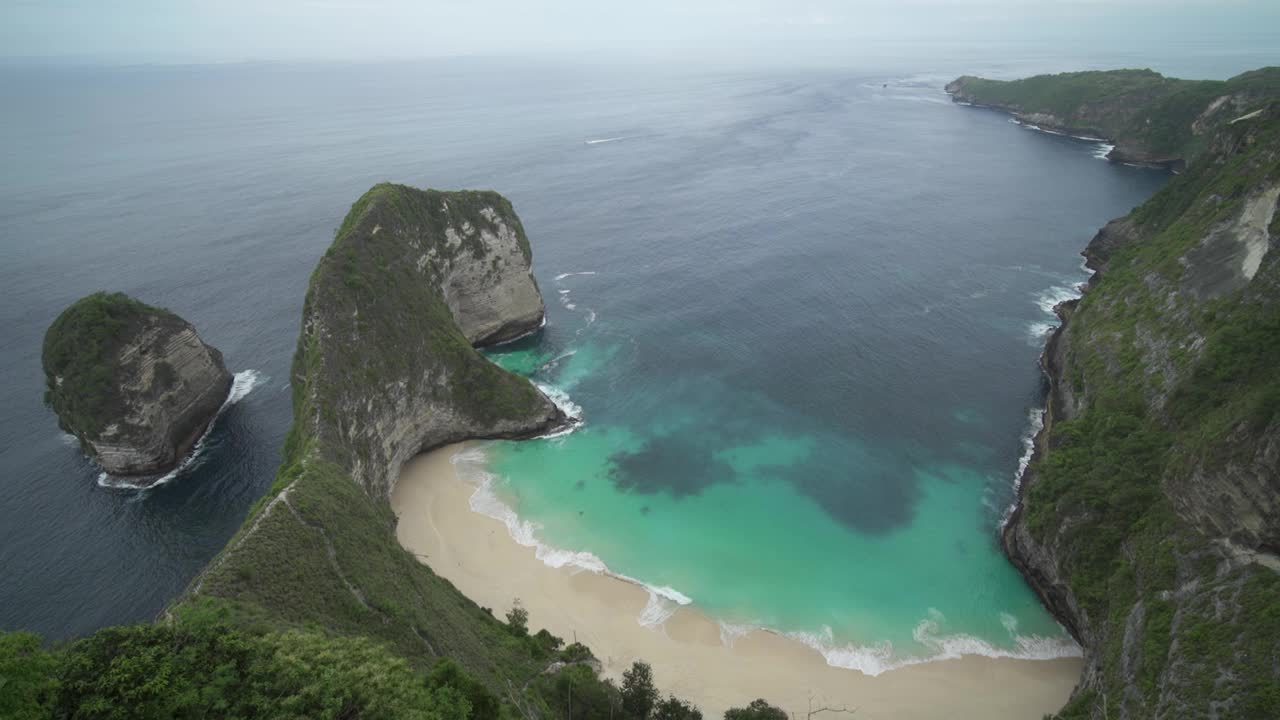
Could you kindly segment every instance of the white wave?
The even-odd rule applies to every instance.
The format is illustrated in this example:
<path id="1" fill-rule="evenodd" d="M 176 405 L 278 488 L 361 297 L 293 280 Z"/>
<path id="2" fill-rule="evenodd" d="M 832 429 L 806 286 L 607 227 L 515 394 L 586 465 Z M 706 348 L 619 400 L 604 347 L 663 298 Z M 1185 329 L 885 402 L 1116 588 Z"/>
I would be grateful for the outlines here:
<path id="1" fill-rule="evenodd" d="M 589 145 L 597 145 L 625 140 L 630 138 L 632 136 L 618 136 L 614 137 L 595 139 L 591 139 L 584 141 L 584 144 Z"/>
<path id="2" fill-rule="evenodd" d="M 598 274 L 594 271 L 583 271 L 579 272 L 567 272 L 556 275 L 553 280 L 560 281 L 569 277 L 578 276 L 589 276 Z"/>
<path id="3" fill-rule="evenodd" d="M 587 315 L 586 324 L 589 325 L 593 324 L 595 321 L 597 316 L 594 310 L 588 310 Z"/>
<path id="4" fill-rule="evenodd" d="M 558 388 L 545 384 L 537 383 L 536 386 L 568 417 L 580 423 L 583 417 L 583 411 L 582 407 L 573 402 L 569 395 L 564 391 Z"/>
<path id="5" fill-rule="evenodd" d="M 1029 325 L 1028 330 L 1028 343 L 1034 347 L 1043 347 L 1047 335 L 1057 328 L 1057 324 L 1048 322 L 1034 322 Z"/>
<path id="6" fill-rule="evenodd" d="M 830 626 L 817 633 L 795 632 L 786 635 L 813 648 L 823 655 L 828 665 L 859 671 L 871 676 L 904 666 L 971 655 L 1025 659 L 1047 659 L 1081 656 L 1083 650 L 1064 634 L 1061 638 L 1016 635 L 1017 619 L 1003 612 L 999 618 L 1014 640 L 1014 649 L 999 648 L 979 638 L 961 634 L 940 636 L 937 631 L 944 617 L 936 609 L 930 609 L 929 616 L 921 620 L 913 631 L 913 638 L 933 652 L 923 657 L 894 658 L 892 643 L 886 642 L 875 646 L 837 645 Z M 543 543 L 537 537 L 542 525 L 521 519 L 494 491 L 495 476 L 486 470 L 484 448 L 474 447 L 451 457 L 460 478 L 476 487 L 468 502 L 472 511 L 502 522 L 512 539 L 522 546 L 534 549 L 536 558 L 547 566 L 602 574 L 642 587 L 650 597 L 636 620 L 641 626 L 657 629 L 681 607 L 693 604 L 695 600 L 673 588 L 649 584 L 629 576 L 611 571 L 603 561 L 591 552 L 566 550 Z M 729 648 L 736 639 L 762 628 L 751 624 L 734 624 L 720 621 L 720 640 Z"/>
<path id="7" fill-rule="evenodd" d="M 575 310 L 577 306 L 573 303 L 565 303 L 565 308 L 571 310 Z"/>
<path id="8" fill-rule="evenodd" d="M 571 349 L 557 355 L 549 360 L 541 364 L 538 369 L 540 371 L 550 371 L 555 369 L 561 361 L 569 358 L 573 356 L 577 353 L 577 349 Z"/>
<path id="9" fill-rule="evenodd" d="M 198 466 L 203 462 L 203 452 L 206 441 L 221 415 L 231 406 L 239 402 L 261 383 L 270 380 L 256 370 L 248 369 L 235 374 L 227 397 L 201 436 L 181 463 L 170 472 L 155 479 L 118 478 L 103 472 L 97 477 L 97 483 L 100 487 L 115 489 L 148 490 L 168 483 L 189 469 Z"/>
<path id="10" fill-rule="evenodd" d="M 673 615 L 678 606 L 667 600 L 656 592 L 650 591 L 648 594 L 649 598 L 638 619 L 640 625 L 651 628 L 660 628 L 670 616 Z"/>
<path id="11" fill-rule="evenodd" d="M 568 289 L 562 289 L 558 290 L 558 294 L 564 295 L 568 294 L 572 291 Z"/>
<path id="12" fill-rule="evenodd" d="M 1021 438 L 1021 442 L 1023 451 L 1019 458 L 1018 466 L 1013 479 L 1014 500 L 1006 510 L 1000 524 L 1002 528 L 1007 522 L 1017 505 L 1017 498 L 1025 472 L 1031 461 L 1035 450 L 1035 439 L 1044 427 L 1044 416 L 1045 410 L 1042 406 L 1028 409 L 1028 425 Z"/>
<path id="13" fill-rule="evenodd" d="M 1098 145 L 1093 153 L 1093 157 L 1098 159 L 1107 160 L 1110 152 L 1115 149 L 1115 144 L 1109 144 L 1103 141 L 1098 141 Z"/>
<path id="14" fill-rule="evenodd" d="M 460 478 L 470 483 L 476 488 L 469 500 L 469 506 L 472 511 L 502 522 L 515 542 L 535 550 L 535 558 L 551 568 L 566 568 L 606 575 L 643 588 L 649 595 L 649 600 L 637 619 L 638 624 L 648 627 L 660 627 L 678 607 L 693 604 L 692 599 L 672 587 L 651 585 L 632 577 L 611 571 L 601 559 L 588 551 L 575 551 L 558 548 L 542 542 L 536 537 L 542 525 L 521 519 L 492 489 L 496 477 L 485 468 L 486 457 L 482 448 L 478 447 L 454 454 L 451 460 Z"/>
<path id="15" fill-rule="evenodd" d="M 59 432 L 59 440 L 65 445 L 72 447 L 79 447 L 80 441 L 75 435 L 64 432 Z"/>
<path id="16" fill-rule="evenodd" d="M 1063 302 L 1080 298 L 1082 294 L 1079 286 L 1060 286 L 1051 287 L 1037 295 L 1036 304 L 1047 314 L 1056 316 L 1053 309 L 1059 304 Z"/>
<path id="17" fill-rule="evenodd" d="M 754 631 L 760 629 L 758 626 L 750 624 L 738 624 L 719 621 L 720 638 L 723 645 L 728 648 L 732 648 L 733 644 L 738 638 L 743 637 Z"/>
<path id="18" fill-rule="evenodd" d="M 238 402 L 250 393 L 263 379 L 258 371 L 250 369 L 243 371 L 234 375 L 231 389 L 219 412 L 220 413 L 227 407 Z"/>
<path id="19" fill-rule="evenodd" d="M 965 634 L 939 635 L 939 629 L 943 616 L 939 611 L 931 608 L 928 615 L 918 623 L 913 632 L 913 640 L 932 651 L 927 656 L 894 658 L 892 643 L 887 642 L 876 645 L 836 645 L 830 626 L 817 633 L 789 633 L 788 636 L 810 646 L 823 655 L 829 665 L 856 670 L 870 676 L 877 676 L 887 671 L 911 665 L 942 660 L 958 659 L 966 655 L 1035 660 L 1043 660 L 1082 656 L 1082 649 L 1064 633 L 1059 637 L 1023 636 L 1011 631 L 1014 648 L 998 647 L 980 638 Z M 1006 623 L 1005 614 L 1001 613 L 1001 622 Z M 1015 629 L 1017 620 L 1010 617 Z"/>
<path id="20" fill-rule="evenodd" d="M 538 327 L 521 334 L 515 337 L 492 344 L 488 347 L 500 347 L 510 345 L 518 342 L 536 334 L 546 327 L 547 323 L 547 318 L 545 312 L 539 323 Z"/>
<path id="21" fill-rule="evenodd" d="M 1020 120 L 1016 118 L 1010 118 L 1010 122 L 1031 130 L 1082 141 L 1106 145 L 1108 142 L 1106 138 L 1097 137 L 1088 135 L 1075 135 L 1058 130 L 1037 125 Z M 1109 145 L 1107 152 L 1115 146 Z"/>

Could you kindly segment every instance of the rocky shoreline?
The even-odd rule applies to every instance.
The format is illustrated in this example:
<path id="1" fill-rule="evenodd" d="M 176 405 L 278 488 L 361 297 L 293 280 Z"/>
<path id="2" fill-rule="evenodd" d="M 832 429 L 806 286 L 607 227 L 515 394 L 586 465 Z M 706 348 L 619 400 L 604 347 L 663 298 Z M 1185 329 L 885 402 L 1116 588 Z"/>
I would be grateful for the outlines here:
<path id="1" fill-rule="evenodd" d="M 1277 686 L 1272 667 L 1280 655 L 1280 629 L 1272 619 L 1280 561 L 1269 548 L 1277 535 L 1274 510 L 1280 503 L 1280 421 L 1271 397 L 1274 291 L 1280 264 L 1268 249 L 1277 244 L 1280 213 L 1280 104 L 1264 98 L 1262 108 L 1198 126 L 1202 147 L 1180 175 L 1143 205 L 1100 228 L 1082 252 L 1093 274 L 1080 297 L 1054 307 L 1060 322 L 1042 351 L 1044 418 L 1020 477 L 1015 504 L 1000 532 L 1001 548 L 1041 600 L 1085 650 L 1085 669 L 1061 718 L 1154 717 L 1258 717 Z M 1104 83 L 1097 73 L 1033 78 L 1039 100 L 1046 103 L 1054 83 L 1078 83 L 1068 91 L 1079 95 L 1081 76 Z M 1201 120 L 1230 103 L 1219 98 L 1193 116 Z M 973 103 L 1026 118 L 1014 104 Z M 954 82 L 947 90 L 958 103 L 975 99 Z M 1013 94 L 1007 84 L 990 82 L 986 90 Z M 1082 131 L 1059 124 L 1070 135 Z"/>
<path id="2" fill-rule="evenodd" d="M 1083 140 L 1105 143 L 1113 146 L 1105 157 L 1109 162 L 1169 171 L 1176 174 L 1186 169 L 1186 159 L 1178 157 L 1167 157 L 1151 153 L 1138 148 L 1127 138 L 1117 137 L 1095 127 L 1072 125 L 1052 113 L 1027 111 L 1017 106 L 981 101 L 966 91 L 963 77 L 947 84 L 945 90 L 955 103 L 971 107 L 996 111 L 1008 114 L 1019 124 L 1033 129 Z"/>

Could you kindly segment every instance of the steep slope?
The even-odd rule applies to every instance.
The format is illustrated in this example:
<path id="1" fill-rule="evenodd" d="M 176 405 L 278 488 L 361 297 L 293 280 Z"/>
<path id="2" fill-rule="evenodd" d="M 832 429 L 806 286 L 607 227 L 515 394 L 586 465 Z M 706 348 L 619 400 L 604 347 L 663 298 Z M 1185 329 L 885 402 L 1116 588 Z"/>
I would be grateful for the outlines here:
<path id="1" fill-rule="evenodd" d="M 473 349 L 472 343 L 507 339 L 539 328 L 543 318 L 543 302 L 530 272 L 530 246 L 509 203 L 497 193 L 425 191 L 383 183 L 356 201 L 311 277 L 291 379 L 295 417 L 274 486 L 252 512 L 240 532 L 189 589 L 187 603 L 206 596 L 232 601 L 246 622 L 264 621 L 268 627 L 317 626 L 338 634 L 371 636 L 418 664 L 443 656 L 455 658 L 496 690 L 536 669 L 524 643 L 398 545 L 387 497 L 403 462 L 424 450 L 469 438 L 530 437 L 559 427 L 571 421 L 527 380 L 498 368 Z"/>
<path id="2" fill-rule="evenodd" d="M 1187 169 L 1149 201 L 1099 232 L 1084 254 L 1097 272 L 1082 300 L 1059 306 L 1063 322 L 1042 356 L 1049 383 L 1045 428 L 1037 439 L 1037 455 L 1022 480 L 1020 503 L 1002 534 L 1007 552 L 1045 601 L 1087 649 L 1087 669 L 1062 718 L 1271 718 L 1280 706 L 1280 560 L 1280 396 L 1280 215 L 1280 102 L 1241 91 L 1241 80 L 1275 76 L 1271 69 L 1204 88 L 1113 91 L 1110 81 L 1129 82 L 1134 76 L 1086 73 L 1001 84 L 964 78 L 949 88 L 959 100 L 1025 112 L 1051 110 L 1060 127 L 1096 129 L 1153 157 L 1187 159 Z M 1224 98 L 1170 117 L 1159 115 L 1184 92 Z M 1130 131 L 1160 117 L 1177 137 Z M 1102 88 L 1081 87 L 1084 78 L 1106 78 Z"/>
<path id="3" fill-rule="evenodd" d="M 46 377 L 46 401 L 58 416 L 60 427 L 78 438 L 83 449 L 108 473 L 119 476 L 156 476 L 172 470 L 189 452 L 225 402 L 233 380 L 219 352 L 203 342 L 189 323 L 169 311 L 144 304 L 123 294 L 98 292 L 84 297 L 65 309 L 47 330 L 43 345 L 42 362 Z"/>
<path id="4" fill-rule="evenodd" d="M 1197 81 L 1167 78 L 1151 70 L 1094 71 L 1044 75 L 1011 81 L 1000 81 L 964 76 L 945 86 L 954 101 L 1011 112 L 1021 123 L 1064 134 L 1105 139 L 1116 144 L 1108 157 L 1114 161 L 1182 170 L 1190 159 L 1201 152 L 1214 131 L 1255 108 L 1257 102 L 1280 95 L 1280 67 L 1249 71 L 1226 81 Z"/>

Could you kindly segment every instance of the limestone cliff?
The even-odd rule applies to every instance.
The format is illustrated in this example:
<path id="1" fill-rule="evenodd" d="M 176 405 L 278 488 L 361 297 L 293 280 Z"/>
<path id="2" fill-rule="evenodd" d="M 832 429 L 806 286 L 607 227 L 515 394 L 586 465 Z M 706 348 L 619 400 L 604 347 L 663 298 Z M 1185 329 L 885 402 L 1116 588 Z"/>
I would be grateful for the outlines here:
<path id="1" fill-rule="evenodd" d="M 1280 101 L 1263 97 L 1235 110 L 1241 114 L 1209 131 L 1186 171 L 1138 209 L 1101 229 L 1084 253 L 1095 274 L 1083 298 L 1058 307 L 1063 323 L 1041 357 L 1049 384 L 1044 428 L 1037 439 L 1037 454 L 1022 479 L 1019 504 L 1002 533 L 1005 550 L 1050 608 L 1086 648 L 1086 673 L 1061 718 L 1270 718 L 1280 704 L 1280 525 L 1280 254 L 1274 251 L 1280 239 Z"/>
<path id="2" fill-rule="evenodd" d="M 58 416 L 60 427 L 79 438 L 82 448 L 108 473 L 119 476 L 155 476 L 171 470 L 185 457 L 216 415 L 227 396 L 232 380 L 218 351 L 202 342 L 192 325 L 168 311 L 143 304 L 123 294 L 94 293 L 69 306 L 51 325 L 44 340 L 42 361 L 47 383 L 46 401 Z"/>
<path id="3" fill-rule="evenodd" d="M 1258 102 L 1280 95 L 1280 68 L 1266 68 L 1245 73 L 1226 81 L 1197 81 L 1168 78 L 1150 70 L 1091 71 L 1038 76 L 1012 81 L 999 81 L 963 75 L 945 87 L 955 102 L 1007 111 L 1023 124 L 1067 135 L 1104 139 L 1114 144 L 1107 158 L 1113 161 L 1181 171 L 1217 130 L 1256 108 Z"/>
<path id="4" fill-rule="evenodd" d="M 365 194 L 352 207 L 310 279 L 292 373 L 294 419 L 275 484 L 233 540 L 192 585 L 186 600 L 209 596 L 231 600 L 253 618 L 268 617 L 275 623 L 317 624 L 337 633 L 374 636 L 414 661 L 446 656 L 456 659 L 495 688 L 505 691 L 498 669 L 510 637 L 503 627 L 399 546 L 387 497 L 405 461 L 425 450 L 470 438 L 523 438 L 555 430 L 573 421 L 527 380 L 499 368 L 474 349 L 475 344 L 507 340 L 539 329 L 545 306 L 530 270 L 531 252 L 525 233 L 508 200 L 493 192 L 442 192 L 382 183 Z M 523 673 L 530 658 L 518 654 L 512 666 Z"/>

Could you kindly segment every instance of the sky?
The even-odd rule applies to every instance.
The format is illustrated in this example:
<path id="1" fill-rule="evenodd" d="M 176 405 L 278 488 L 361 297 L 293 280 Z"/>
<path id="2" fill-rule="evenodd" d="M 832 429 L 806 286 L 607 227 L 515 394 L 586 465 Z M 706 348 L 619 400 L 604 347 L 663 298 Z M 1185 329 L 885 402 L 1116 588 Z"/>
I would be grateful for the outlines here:
<path id="1" fill-rule="evenodd" d="M 1100 43 L 1142 37 L 1192 44 L 1245 42 L 1280 49 L 1280 0 L 821 0 L 405 0 L 0 0 L 0 59 L 124 62 L 225 62 L 291 60 L 370 60 L 468 56 L 589 55 L 647 58 L 712 58 L 783 62 L 836 62 L 862 54 L 906 48 L 968 43 Z"/>

